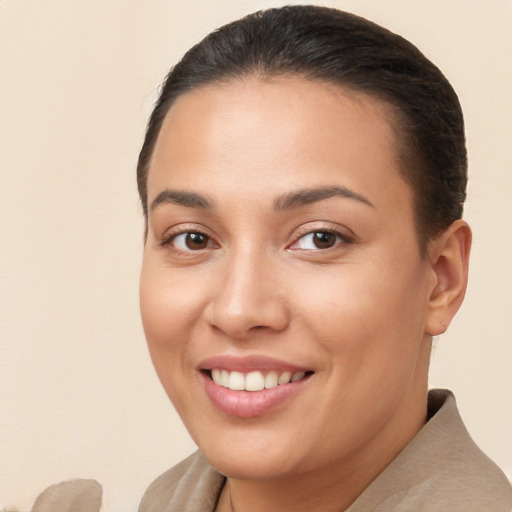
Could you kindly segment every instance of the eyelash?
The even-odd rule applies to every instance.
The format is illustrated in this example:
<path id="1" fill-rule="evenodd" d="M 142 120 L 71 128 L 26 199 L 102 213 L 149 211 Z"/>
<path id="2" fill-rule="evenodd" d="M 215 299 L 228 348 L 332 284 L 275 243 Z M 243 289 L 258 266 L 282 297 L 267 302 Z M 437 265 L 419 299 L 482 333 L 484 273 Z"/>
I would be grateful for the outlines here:
<path id="1" fill-rule="evenodd" d="M 336 238 L 335 243 L 331 247 L 310 249 L 302 249 L 298 246 L 297 250 L 302 250 L 306 252 L 325 252 L 334 249 L 340 245 L 347 245 L 351 244 L 355 242 L 354 238 L 347 235 L 335 229 L 329 228 L 321 228 L 317 229 L 310 229 L 306 231 L 296 238 L 295 242 L 288 247 L 293 248 L 299 244 L 299 242 L 309 236 L 314 236 L 320 234 L 327 234 L 334 235 Z"/>
<path id="2" fill-rule="evenodd" d="M 177 232 L 172 232 L 167 234 L 160 240 L 159 245 L 162 247 L 172 248 L 174 250 L 181 253 L 196 252 L 200 252 L 192 250 L 188 251 L 177 248 L 173 246 L 173 242 L 181 235 L 199 235 L 204 237 L 209 241 L 207 242 L 213 241 L 213 238 L 200 230 L 190 228 L 192 229 L 183 229 Z"/>
<path id="3" fill-rule="evenodd" d="M 300 250 L 307 253 L 326 252 L 334 249 L 341 245 L 349 245 L 355 242 L 354 238 L 347 235 L 335 229 L 329 228 L 320 228 L 318 229 L 312 229 L 305 231 L 296 238 L 294 242 L 287 247 L 287 249 L 296 250 Z M 189 229 L 183 229 L 177 232 L 172 232 L 167 234 L 159 241 L 159 246 L 169 248 L 181 254 L 185 254 L 198 253 L 204 250 L 211 249 L 212 247 L 206 247 L 195 250 L 191 249 L 187 250 L 175 247 L 173 243 L 180 235 L 198 235 L 207 238 L 207 244 L 214 243 L 218 249 L 218 246 L 212 237 L 200 230 L 191 228 Z M 310 248 L 306 249 L 298 247 L 299 243 L 309 236 L 314 236 L 319 234 L 330 234 L 336 237 L 333 245 L 329 247 L 319 248 Z"/>

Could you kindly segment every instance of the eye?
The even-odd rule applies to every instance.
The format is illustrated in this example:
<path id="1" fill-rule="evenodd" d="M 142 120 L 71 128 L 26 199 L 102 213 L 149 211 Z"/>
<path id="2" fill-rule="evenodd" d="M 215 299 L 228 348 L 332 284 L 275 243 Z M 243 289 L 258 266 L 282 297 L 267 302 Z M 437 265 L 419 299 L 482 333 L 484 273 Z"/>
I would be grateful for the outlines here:
<path id="1" fill-rule="evenodd" d="M 307 234 L 298 239 L 294 246 L 299 249 L 304 250 L 319 250 L 332 248 L 341 242 L 349 242 L 344 236 L 339 233 L 326 230 L 322 231 L 318 230 Z"/>
<path id="2" fill-rule="evenodd" d="M 185 252 L 202 250 L 211 247 L 213 243 L 210 237 L 209 237 L 203 233 L 197 232 L 185 232 L 172 236 L 167 243 L 171 245 L 177 249 Z"/>

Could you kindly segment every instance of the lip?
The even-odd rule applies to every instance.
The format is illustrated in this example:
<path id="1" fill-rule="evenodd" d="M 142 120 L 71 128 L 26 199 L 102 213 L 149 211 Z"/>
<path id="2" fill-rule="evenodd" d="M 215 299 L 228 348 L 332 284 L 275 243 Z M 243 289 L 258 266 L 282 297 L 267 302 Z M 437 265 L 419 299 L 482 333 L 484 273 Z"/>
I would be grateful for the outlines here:
<path id="1" fill-rule="evenodd" d="M 239 371 L 245 373 L 252 371 L 275 371 L 282 372 L 289 371 L 293 373 L 311 371 L 313 368 L 307 368 L 291 364 L 283 360 L 262 355 L 235 356 L 233 355 L 218 355 L 206 359 L 200 362 L 197 366 L 199 370 L 210 370 L 214 368 L 222 369 L 230 371 Z"/>
<path id="2" fill-rule="evenodd" d="M 259 417 L 267 414 L 284 405 L 302 391 L 309 381 L 312 375 L 312 370 L 277 359 L 266 356 L 248 356 L 240 357 L 228 355 L 210 357 L 202 361 L 198 366 L 198 375 L 211 402 L 222 412 L 230 416 L 245 419 Z M 271 371 L 308 372 L 302 380 L 258 391 L 235 391 L 218 385 L 210 378 L 208 371 L 214 368 L 245 373 L 258 370 L 264 372 Z"/>

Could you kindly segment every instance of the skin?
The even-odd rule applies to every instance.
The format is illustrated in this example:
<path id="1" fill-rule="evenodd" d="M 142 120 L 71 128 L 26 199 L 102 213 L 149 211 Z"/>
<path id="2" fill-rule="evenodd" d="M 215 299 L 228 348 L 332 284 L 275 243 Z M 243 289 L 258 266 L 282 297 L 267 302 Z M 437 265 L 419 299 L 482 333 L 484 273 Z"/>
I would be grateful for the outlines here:
<path id="1" fill-rule="evenodd" d="M 412 192 L 399 173 L 395 139 L 388 107 L 374 98 L 298 78 L 286 77 L 263 81 L 255 77 L 201 88 L 180 96 L 166 117 L 153 156 L 148 177 L 148 203 L 160 197 L 159 204 L 150 209 L 141 278 L 141 312 L 150 353 L 160 380 L 189 431 L 209 462 L 229 479 L 216 510 L 257 511 L 345 510 L 415 435 L 426 420 L 427 376 L 432 335 L 443 333 L 462 301 L 466 284 L 470 231 L 463 221 L 456 222 L 421 254 L 415 228 Z M 204 358 L 221 354 L 272 356 L 315 372 L 297 394 L 272 412 L 253 418 L 237 418 L 218 411 L 205 392 L 197 367 Z M 287 196 L 301 190 L 336 186 L 352 192 L 354 197 L 335 195 L 306 204 L 300 200 L 283 208 Z M 178 204 L 161 194 L 167 190 L 193 192 L 211 203 L 209 209 L 196 204 Z M 315 249 L 310 232 L 338 231 L 329 248 Z M 208 236 L 205 247 L 187 247 L 185 232 L 200 232 Z"/>

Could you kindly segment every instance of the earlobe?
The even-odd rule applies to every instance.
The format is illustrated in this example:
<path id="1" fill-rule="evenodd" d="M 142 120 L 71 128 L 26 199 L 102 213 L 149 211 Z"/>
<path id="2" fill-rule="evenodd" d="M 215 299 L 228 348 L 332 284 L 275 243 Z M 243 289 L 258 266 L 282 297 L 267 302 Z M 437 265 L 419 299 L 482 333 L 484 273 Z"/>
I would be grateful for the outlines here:
<path id="1" fill-rule="evenodd" d="M 468 266 L 472 235 L 468 224 L 462 220 L 457 220 L 440 236 L 429 245 L 429 260 L 436 280 L 429 299 L 429 312 L 426 324 L 426 333 L 433 336 L 444 333 L 463 301 L 466 289 L 468 277 Z"/>

